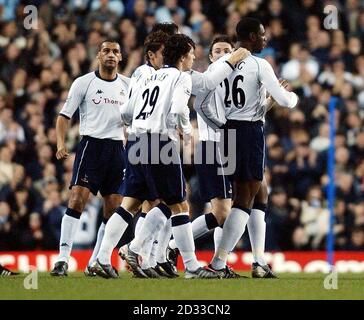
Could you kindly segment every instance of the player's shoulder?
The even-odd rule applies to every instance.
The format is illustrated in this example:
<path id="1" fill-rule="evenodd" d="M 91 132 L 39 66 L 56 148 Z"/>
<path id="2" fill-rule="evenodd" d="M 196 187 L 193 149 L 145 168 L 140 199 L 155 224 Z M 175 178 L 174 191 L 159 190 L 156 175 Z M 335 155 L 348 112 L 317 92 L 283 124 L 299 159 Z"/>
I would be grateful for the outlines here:
<path id="1" fill-rule="evenodd" d="M 257 64 L 259 67 L 263 67 L 264 68 L 269 67 L 271 66 L 269 62 L 265 59 L 254 55 L 248 55 L 250 56 L 246 59 L 248 59 L 253 63 Z"/>
<path id="2" fill-rule="evenodd" d="M 126 85 L 128 86 L 130 82 L 130 78 L 118 73 L 118 75 L 117 73 L 119 79 Z"/>
<path id="3" fill-rule="evenodd" d="M 75 78 L 72 84 L 73 90 L 81 91 L 82 92 L 88 88 L 92 81 L 97 77 L 94 71 L 81 76 Z"/>
<path id="4" fill-rule="evenodd" d="M 88 82 L 96 78 L 97 76 L 95 72 L 96 71 L 92 71 L 92 72 L 87 73 L 84 75 L 80 76 L 75 79 L 74 78 L 74 83 L 85 84 L 83 83 Z"/>
<path id="5" fill-rule="evenodd" d="M 155 72 L 155 69 L 151 66 L 147 64 L 144 64 L 135 69 L 135 70 L 132 75 L 132 78 L 138 78 L 143 75 L 149 75 Z"/>
<path id="6" fill-rule="evenodd" d="M 176 78 L 178 79 L 186 77 L 190 77 L 190 71 L 184 72 L 181 71 L 177 68 L 173 66 L 166 66 L 156 71 L 160 74 L 167 74 L 169 78 Z"/>

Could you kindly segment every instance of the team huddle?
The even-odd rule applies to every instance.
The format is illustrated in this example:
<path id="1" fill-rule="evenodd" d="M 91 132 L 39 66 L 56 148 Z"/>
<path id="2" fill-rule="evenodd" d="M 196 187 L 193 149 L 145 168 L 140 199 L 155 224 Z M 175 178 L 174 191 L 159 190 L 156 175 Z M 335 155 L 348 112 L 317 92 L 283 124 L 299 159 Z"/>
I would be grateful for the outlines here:
<path id="1" fill-rule="evenodd" d="M 103 198 L 103 221 L 98 231 L 95 247 L 85 272 L 85 276 L 100 276 L 104 278 L 118 278 L 118 273 L 111 263 L 111 254 L 122 238 L 124 241 L 119 253 L 135 276 L 141 278 L 178 277 L 177 262 L 179 254 L 183 262 L 186 278 L 242 278 L 226 264 L 228 257 L 247 228 L 253 253 L 252 276 L 259 278 L 276 278 L 264 257 L 265 237 L 265 216 L 268 200 L 267 185 L 264 178 L 265 154 L 264 124 L 266 112 L 273 107 L 295 107 L 299 101 L 295 93 L 285 90 L 285 83 L 278 80 L 268 61 L 255 56 L 265 47 L 265 30 L 260 21 L 252 18 L 242 18 L 235 29 L 240 48 L 234 50 L 235 44 L 226 36 L 218 36 L 211 42 L 209 57 L 211 63 L 208 69 L 202 73 L 192 70 L 195 44 L 188 36 L 178 33 L 178 27 L 172 23 L 157 24 L 145 39 L 144 48 L 146 63 L 136 69 L 130 79 L 117 73 L 118 65 L 122 58 L 120 44 L 111 40 L 102 41 L 97 57 L 99 64 L 98 70 L 77 78 L 71 86 L 68 97 L 57 119 L 57 159 L 64 159 L 69 155 L 66 145 L 66 135 L 70 120 L 75 112 L 79 111 L 81 140 L 76 153 L 68 206 L 62 220 L 59 257 L 51 273 L 52 276 L 65 276 L 79 219 L 91 192 L 95 195 L 99 192 Z M 197 112 L 199 139 L 196 148 L 195 164 L 202 199 L 211 204 L 211 212 L 200 216 L 191 223 L 186 195 L 186 185 L 178 143 L 190 144 L 192 133 L 188 103 L 191 95 L 195 96 L 194 108 Z M 204 267 L 196 258 L 194 240 L 214 229 L 215 253 L 209 265 Z M 134 217 L 140 213 L 133 233 Z"/>

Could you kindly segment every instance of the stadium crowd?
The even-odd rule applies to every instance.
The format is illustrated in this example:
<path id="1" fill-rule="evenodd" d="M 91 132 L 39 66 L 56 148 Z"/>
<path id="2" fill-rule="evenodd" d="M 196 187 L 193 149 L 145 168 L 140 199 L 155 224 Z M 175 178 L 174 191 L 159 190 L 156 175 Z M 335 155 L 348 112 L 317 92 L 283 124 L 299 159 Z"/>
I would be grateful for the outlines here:
<path id="1" fill-rule="evenodd" d="M 266 26 L 268 45 L 261 54 L 271 63 L 278 75 L 288 80 L 300 98 L 299 106 L 292 111 L 280 108 L 268 112 L 266 124 L 266 176 L 269 184 L 270 198 L 266 219 L 267 227 L 266 250 L 317 250 L 325 248 L 329 214 L 326 198 L 328 180 L 326 164 L 329 142 L 328 103 L 332 94 L 339 98 L 335 115 L 337 129 L 335 157 L 336 161 L 335 246 L 337 250 L 364 250 L 364 244 L 364 39 L 364 2 L 359 0 L 329 1 L 338 8 L 339 30 L 325 30 L 324 25 L 326 1 L 302 0 L 245 0 L 238 1 L 216 0 L 161 0 L 157 1 L 135 0 L 42 0 L 32 1 L 20 0 L 0 2 L 0 250 L 57 249 L 62 216 L 65 210 L 74 156 L 60 163 L 55 157 L 56 146 L 55 119 L 66 98 L 73 79 L 97 68 L 95 57 L 101 42 L 105 37 L 118 39 L 124 52 L 119 71 L 128 77 L 143 61 L 142 45 L 145 37 L 156 22 L 174 21 L 179 27 L 180 31 L 192 37 L 196 43 L 194 70 L 203 71 L 208 67 L 209 46 L 215 35 L 225 33 L 234 37 L 236 23 L 243 14 L 260 18 Z M 193 218 L 203 213 L 205 205 L 199 197 L 197 180 L 193 166 L 186 164 L 184 168 L 188 184 L 188 195 Z M 84 236 L 80 241 L 80 247 L 92 247 L 101 213 L 99 198 L 92 198 L 89 207 L 89 214 L 98 216 L 84 220 L 83 231 L 87 224 L 91 225 L 93 237 Z M 38 9 L 38 25 L 36 29 L 25 30 L 23 7 L 33 3 Z M 68 148 L 73 151 L 78 140 L 78 114 L 68 135 Z M 197 241 L 197 248 L 211 248 L 213 242 L 206 237 Z M 238 245 L 239 249 L 249 249 L 249 242 L 245 235 Z M 192 111 L 191 117 L 197 135 L 196 114 Z"/>

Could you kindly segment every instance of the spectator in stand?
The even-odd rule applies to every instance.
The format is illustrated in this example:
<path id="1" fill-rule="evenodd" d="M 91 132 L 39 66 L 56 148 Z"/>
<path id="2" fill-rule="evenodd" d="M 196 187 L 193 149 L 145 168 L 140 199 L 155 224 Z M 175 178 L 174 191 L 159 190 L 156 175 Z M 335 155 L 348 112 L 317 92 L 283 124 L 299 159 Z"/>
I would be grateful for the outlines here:
<path id="1" fill-rule="evenodd" d="M 351 235 L 351 241 L 349 245 L 348 245 L 346 249 L 348 250 L 359 251 L 363 251 L 364 249 L 364 225 L 362 225 L 354 228 Z"/>

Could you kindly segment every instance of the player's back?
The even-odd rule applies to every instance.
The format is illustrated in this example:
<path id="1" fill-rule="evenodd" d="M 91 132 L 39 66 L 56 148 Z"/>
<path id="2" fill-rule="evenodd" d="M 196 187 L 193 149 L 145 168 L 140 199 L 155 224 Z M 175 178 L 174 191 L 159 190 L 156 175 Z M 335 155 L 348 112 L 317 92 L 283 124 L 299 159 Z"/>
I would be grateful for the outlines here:
<path id="1" fill-rule="evenodd" d="M 141 133 L 145 132 L 167 134 L 167 120 L 171 113 L 171 109 L 173 102 L 173 93 L 178 82 L 181 77 L 188 77 L 188 75 L 173 67 L 168 67 L 157 70 L 153 75 L 144 76 L 138 81 L 139 85 L 134 89 L 139 91 L 134 93 L 136 98 L 134 107 L 132 125 L 132 131 L 136 133 Z"/>
<path id="2" fill-rule="evenodd" d="M 244 60 L 240 62 L 230 76 L 221 83 L 217 88 L 215 96 L 225 107 L 225 115 L 228 120 L 237 120 L 256 121 L 264 119 L 265 111 L 266 90 L 262 84 L 260 74 L 266 67 L 267 61 L 251 55 Z"/>

